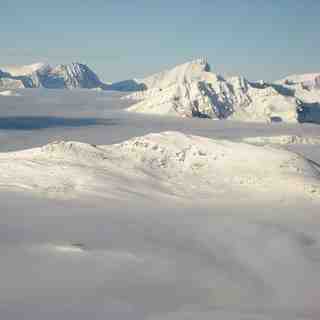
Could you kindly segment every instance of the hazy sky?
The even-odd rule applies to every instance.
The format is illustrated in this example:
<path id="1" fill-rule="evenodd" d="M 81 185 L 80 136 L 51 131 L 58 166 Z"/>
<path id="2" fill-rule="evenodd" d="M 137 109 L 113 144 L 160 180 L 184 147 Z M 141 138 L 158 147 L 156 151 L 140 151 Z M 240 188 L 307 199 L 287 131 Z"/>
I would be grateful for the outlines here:
<path id="1" fill-rule="evenodd" d="M 49 62 L 53 64 L 77 61 L 86 63 L 96 71 L 105 80 L 118 80 L 135 76 L 140 77 L 197 57 L 207 56 L 214 72 L 230 74 L 241 74 L 251 79 L 277 79 L 287 74 L 320 71 L 320 18 L 320 1 L 316 0 L 195 0 L 191 1 L 187 0 L 116 0 L 28 0 L 1 0 L 0 16 L 1 20 L 0 37 L 0 65 L 9 64 L 24 64 L 40 61 Z"/>

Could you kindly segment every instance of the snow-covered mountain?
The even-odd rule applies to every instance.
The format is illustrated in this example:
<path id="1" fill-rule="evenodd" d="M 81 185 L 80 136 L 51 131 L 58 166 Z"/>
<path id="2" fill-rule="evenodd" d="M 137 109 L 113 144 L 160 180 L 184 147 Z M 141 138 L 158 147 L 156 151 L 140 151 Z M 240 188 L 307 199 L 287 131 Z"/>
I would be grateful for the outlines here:
<path id="1" fill-rule="evenodd" d="M 31 78 L 31 77 L 24 75 L 25 74 L 17 75 L 16 73 L 12 74 L 6 71 L 7 70 L 1 70 L 0 68 L 0 90 L 7 90 L 25 88 L 29 88 L 33 86 L 33 82 Z"/>
<path id="2" fill-rule="evenodd" d="M 19 66 L 19 65 L 0 66 L 0 69 L 5 72 L 10 74 L 12 76 L 28 76 L 35 72 L 48 67 L 48 65 L 44 63 L 40 62 L 38 63 L 36 63 L 28 65 L 23 65 Z"/>
<path id="3" fill-rule="evenodd" d="M 309 73 L 307 74 L 290 75 L 278 82 L 281 83 L 288 85 L 302 85 L 311 89 L 313 88 L 320 89 L 320 73 Z"/>
<path id="4" fill-rule="evenodd" d="M 4 67 L 0 73 L 0 89 L 9 90 L 24 88 L 72 89 L 77 88 L 111 90 L 131 92 L 126 98 L 133 100 L 133 104 L 127 111 L 151 114 L 180 116 L 185 117 L 199 117 L 217 119 L 231 119 L 245 121 L 270 121 L 299 122 L 303 121 L 320 122 L 320 74 L 310 74 L 290 76 L 274 83 L 261 82 L 252 82 L 241 76 L 227 77 L 212 72 L 207 59 L 201 58 L 152 75 L 143 79 L 132 79 L 109 84 L 102 83 L 99 78 L 88 66 L 78 63 L 74 63 L 52 67 L 46 64 L 40 63 L 19 67 Z"/>
<path id="5" fill-rule="evenodd" d="M 293 91 L 295 96 L 300 102 L 300 110 L 302 111 L 300 114 L 300 121 L 315 122 L 320 123 L 320 73 L 310 73 L 308 74 L 292 75 L 285 78 L 276 82 L 287 89 Z"/>
<path id="6" fill-rule="evenodd" d="M 42 87 L 52 89 L 64 89 L 85 88 L 89 89 L 102 87 L 103 84 L 95 73 L 86 65 L 78 63 L 73 63 L 66 65 L 59 65 L 53 68 L 49 65 L 41 63 L 32 64 L 32 65 L 17 67 L 18 66 L 10 67 L 4 67 L 0 73 L 0 88 L 6 89 L 19 88 L 35 88 Z"/>
<path id="7" fill-rule="evenodd" d="M 319 171 L 311 162 L 294 153 L 269 147 L 260 147 L 244 143 L 239 143 L 223 140 L 216 140 L 174 132 L 164 132 L 133 138 L 118 144 L 99 146 L 78 142 L 55 142 L 39 148 L 0 154 L 0 170 L 1 178 L 0 187 L 44 193 L 51 197 L 73 198 L 82 195 L 91 195 L 105 198 L 116 197 L 126 198 L 128 194 L 146 197 L 159 196 L 194 199 L 217 197 L 235 192 L 241 194 L 255 194 L 259 192 L 270 194 L 293 194 L 320 199 L 320 190 Z"/>
<path id="8" fill-rule="evenodd" d="M 128 109 L 129 111 L 153 114 L 172 115 L 177 115 L 185 117 L 205 117 L 219 119 L 232 119 L 250 121 L 276 121 L 297 122 L 299 117 L 300 110 L 303 103 L 295 96 L 294 91 L 280 84 L 276 84 L 261 82 L 251 82 L 243 77 L 236 77 L 226 78 L 221 75 L 210 72 L 211 69 L 206 59 L 199 59 L 180 65 L 172 69 L 156 74 L 145 79 L 140 80 L 139 84 L 144 84 L 148 90 L 139 91 L 128 96 L 131 99 L 138 101 Z"/>
<path id="9" fill-rule="evenodd" d="M 0 75 L 0 90 L 4 89 L 5 91 L 7 90 L 11 90 L 16 89 L 25 88 L 24 84 L 22 80 L 6 77 L 1 78 L 1 72 Z"/>
<path id="10" fill-rule="evenodd" d="M 67 65 L 59 65 L 54 68 L 48 68 L 37 73 L 38 78 L 40 83 L 43 87 L 50 88 L 65 88 L 69 89 L 78 88 L 85 88 L 90 89 L 100 87 L 102 84 L 97 75 L 87 66 L 83 64 L 75 63 Z"/>

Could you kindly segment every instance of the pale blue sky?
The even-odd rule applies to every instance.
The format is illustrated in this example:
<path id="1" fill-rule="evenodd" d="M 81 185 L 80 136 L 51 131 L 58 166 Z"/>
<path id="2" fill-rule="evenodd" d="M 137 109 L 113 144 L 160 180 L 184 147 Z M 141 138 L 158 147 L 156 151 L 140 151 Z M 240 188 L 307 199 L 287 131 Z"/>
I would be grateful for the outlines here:
<path id="1" fill-rule="evenodd" d="M 320 71 L 320 0 L 314 0 L 228 0 L 183 0 L 153 0 L 109 0 L 22 0 L 1 0 L 0 15 L 1 19 L 0 38 L 0 65 L 9 64 L 24 64 L 41 61 L 48 62 L 53 64 L 77 61 L 86 63 L 96 71 L 105 80 L 118 80 L 133 77 L 140 77 L 201 56 L 207 56 L 214 72 L 230 74 L 241 74 L 251 79 L 277 79 L 287 74 Z"/>

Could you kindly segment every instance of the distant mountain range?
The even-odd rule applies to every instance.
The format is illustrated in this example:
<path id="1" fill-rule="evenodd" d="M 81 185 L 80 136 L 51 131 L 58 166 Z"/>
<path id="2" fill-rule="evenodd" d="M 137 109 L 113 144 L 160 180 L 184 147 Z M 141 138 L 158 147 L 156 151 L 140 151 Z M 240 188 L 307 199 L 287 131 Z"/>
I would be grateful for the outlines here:
<path id="1" fill-rule="evenodd" d="M 59 65 L 53 68 L 49 65 L 39 63 L 33 65 L 18 67 L 10 67 L 0 71 L 0 85 L 6 89 L 21 88 L 39 88 L 41 87 L 51 89 L 64 89 L 85 88 L 89 89 L 96 88 L 103 86 L 97 75 L 88 67 L 86 65 L 78 63 L 72 63 L 68 65 Z"/>
<path id="2" fill-rule="evenodd" d="M 220 119 L 231 119 L 245 121 L 283 121 L 287 122 L 308 121 L 320 121 L 320 73 L 288 76 L 284 79 L 271 83 L 263 81 L 255 82 L 250 81 L 240 76 L 227 78 L 221 75 L 211 72 L 211 67 L 204 57 L 155 74 L 143 79 L 132 79 L 109 84 L 103 83 L 96 74 L 88 66 L 78 63 L 73 63 L 54 67 L 41 63 L 19 67 L 3 67 L 0 71 L 0 89 L 7 90 L 26 88 L 71 89 L 81 88 L 90 89 L 112 90 L 129 92 L 125 98 L 133 100 L 133 104 L 127 111 L 163 115 L 173 115 L 185 117 L 198 117 Z"/>

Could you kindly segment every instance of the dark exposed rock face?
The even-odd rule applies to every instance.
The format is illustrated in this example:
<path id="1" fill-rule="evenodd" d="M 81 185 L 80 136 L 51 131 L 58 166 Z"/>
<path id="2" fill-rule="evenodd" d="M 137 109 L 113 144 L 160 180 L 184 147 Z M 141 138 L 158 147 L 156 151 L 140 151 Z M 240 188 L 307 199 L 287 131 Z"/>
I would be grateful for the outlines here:
<path id="1" fill-rule="evenodd" d="M 73 63 L 69 65 L 60 65 L 55 68 L 48 73 L 44 78 L 45 87 L 67 88 L 68 89 L 79 88 L 83 88 L 90 89 L 100 87 L 102 83 L 101 82 L 96 74 L 87 66 L 83 64 Z"/>
<path id="2" fill-rule="evenodd" d="M 300 102 L 300 105 L 297 111 L 298 113 L 298 121 L 301 123 L 307 122 L 320 124 L 320 103 L 316 102 L 314 103 L 310 103 Z"/>

